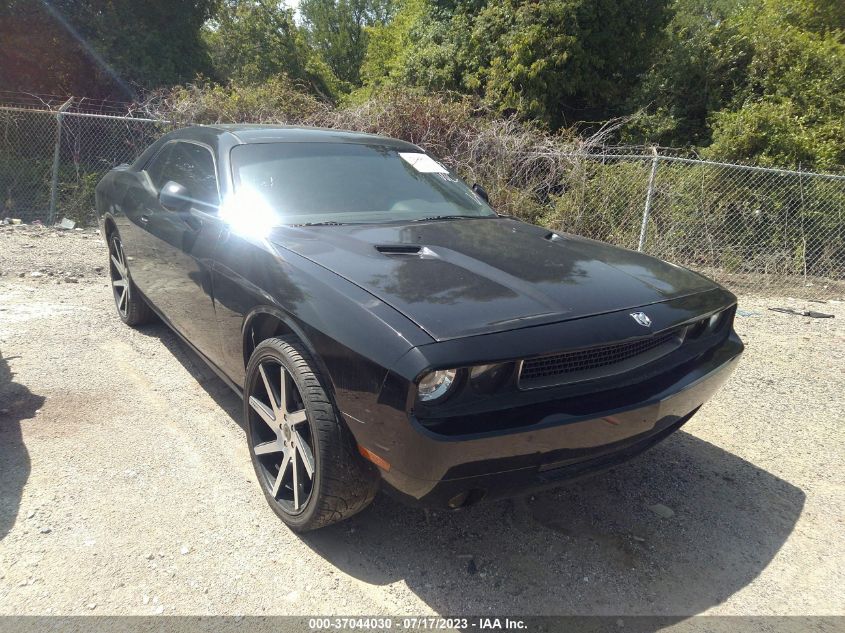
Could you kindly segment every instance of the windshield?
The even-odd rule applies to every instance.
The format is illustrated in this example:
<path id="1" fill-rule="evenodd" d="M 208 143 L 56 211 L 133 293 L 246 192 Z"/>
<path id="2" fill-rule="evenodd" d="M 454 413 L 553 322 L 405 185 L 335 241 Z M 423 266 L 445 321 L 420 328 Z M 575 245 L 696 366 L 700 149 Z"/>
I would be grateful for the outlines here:
<path id="1" fill-rule="evenodd" d="M 406 152 L 383 146 L 352 143 L 317 143 L 284 142 L 235 146 L 231 152 L 236 198 L 260 202 L 279 224 L 338 223 L 372 223 L 396 221 L 411 221 L 443 216 L 474 217 L 495 217 L 495 212 L 461 180 L 427 155 L 417 152 Z"/>

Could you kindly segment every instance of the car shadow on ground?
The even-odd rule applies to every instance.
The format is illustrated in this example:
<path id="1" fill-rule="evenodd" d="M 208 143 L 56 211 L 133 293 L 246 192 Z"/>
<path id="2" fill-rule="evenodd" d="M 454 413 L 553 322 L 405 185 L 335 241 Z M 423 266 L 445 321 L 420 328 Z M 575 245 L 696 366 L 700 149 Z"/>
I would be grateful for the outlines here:
<path id="1" fill-rule="evenodd" d="M 6 536 L 16 521 L 19 512 L 23 489 L 30 474 L 30 458 L 22 437 L 21 421 L 35 417 L 36 411 L 42 407 L 45 401 L 44 397 L 31 393 L 27 387 L 13 381 L 14 376 L 8 361 L 13 358 L 4 358 L 0 350 L 0 540 Z"/>
<path id="2" fill-rule="evenodd" d="M 806 499 L 800 489 L 711 444 L 682 431 L 638 458 L 593 478 L 576 481 L 561 489 L 509 501 L 483 504 L 456 513 L 440 512 L 428 517 L 410 512 L 382 494 L 370 510 L 349 521 L 302 538 L 310 547 L 345 572 L 368 583 L 383 585 L 401 580 L 439 614 L 459 613 L 694 615 L 719 604 L 751 582 L 768 565 L 793 530 Z M 656 503 L 670 509 L 674 516 L 662 518 L 657 512 Z"/>
<path id="3" fill-rule="evenodd" d="M 458 512 L 426 511 L 407 507 L 381 493 L 370 508 L 347 521 L 301 537 L 303 543 L 345 573 L 370 585 L 385 586 L 401 581 L 438 614 L 627 615 L 666 615 L 686 617 L 718 605 L 753 581 L 773 559 L 795 527 L 806 499 L 803 491 L 759 467 L 693 435 L 695 420 L 688 427 L 634 460 L 592 478 L 577 480 L 562 488 L 527 497 L 480 504 Z M 148 327 L 231 417 L 241 425 L 241 400 L 182 342 L 164 326 Z"/>
<path id="4" fill-rule="evenodd" d="M 230 416 L 243 429 L 242 401 L 232 390 L 205 362 L 195 351 L 191 348 L 172 330 L 162 322 L 158 321 L 135 330 L 144 335 L 157 338 L 162 344 L 173 356 L 194 378 L 198 383 L 223 411 Z"/>

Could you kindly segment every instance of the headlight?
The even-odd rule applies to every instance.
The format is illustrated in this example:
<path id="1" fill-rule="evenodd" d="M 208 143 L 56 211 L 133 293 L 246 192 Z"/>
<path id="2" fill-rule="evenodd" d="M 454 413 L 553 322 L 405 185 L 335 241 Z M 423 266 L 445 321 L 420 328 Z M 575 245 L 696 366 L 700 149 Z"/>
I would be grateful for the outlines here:
<path id="1" fill-rule="evenodd" d="M 722 311 L 712 315 L 709 319 L 707 328 L 709 332 L 714 332 L 721 326 L 723 318 L 727 311 Z"/>
<path id="2" fill-rule="evenodd" d="M 689 326 L 687 333 L 687 338 L 696 338 L 706 333 L 711 334 L 715 332 L 721 328 L 728 314 L 728 310 L 723 310 L 700 320 Z"/>
<path id="3" fill-rule="evenodd" d="M 418 385 L 418 394 L 421 401 L 430 402 L 444 397 L 450 390 L 455 383 L 457 369 L 449 369 L 447 370 L 437 370 L 429 373 L 423 376 Z"/>

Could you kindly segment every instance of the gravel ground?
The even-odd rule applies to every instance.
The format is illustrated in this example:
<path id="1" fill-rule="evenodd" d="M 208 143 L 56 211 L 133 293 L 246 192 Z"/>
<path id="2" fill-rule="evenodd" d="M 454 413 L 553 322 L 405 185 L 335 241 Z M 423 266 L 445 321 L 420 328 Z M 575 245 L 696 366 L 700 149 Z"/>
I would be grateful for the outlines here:
<path id="1" fill-rule="evenodd" d="M 371 509 L 347 522 L 301 538 L 288 531 L 264 502 L 249 461 L 238 399 L 162 324 L 132 331 L 116 318 L 105 275 L 106 249 L 95 232 L 0 226 L 0 614 L 654 614 L 845 614 L 845 563 L 843 412 L 845 408 L 845 303 L 806 303 L 786 298 L 743 297 L 736 327 L 749 347 L 732 381 L 680 432 L 641 457 L 602 476 L 534 497 L 478 506 L 456 513 L 422 513 L 380 496 Z M 773 305 L 835 313 L 835 319 L 811 319 L 767 311 Z"/>

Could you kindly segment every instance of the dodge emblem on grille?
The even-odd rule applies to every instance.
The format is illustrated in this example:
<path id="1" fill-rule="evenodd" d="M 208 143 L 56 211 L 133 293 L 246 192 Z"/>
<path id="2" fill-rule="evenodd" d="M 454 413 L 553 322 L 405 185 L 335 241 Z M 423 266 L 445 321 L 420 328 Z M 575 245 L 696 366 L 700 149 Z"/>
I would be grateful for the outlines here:
<path id="1" fill-rule="evenodd" d="M 629 315 L 640 325 L 646 327 L 650 327 L 652 323 L 651 319 L 643 312 L 634 312 Z"/>

